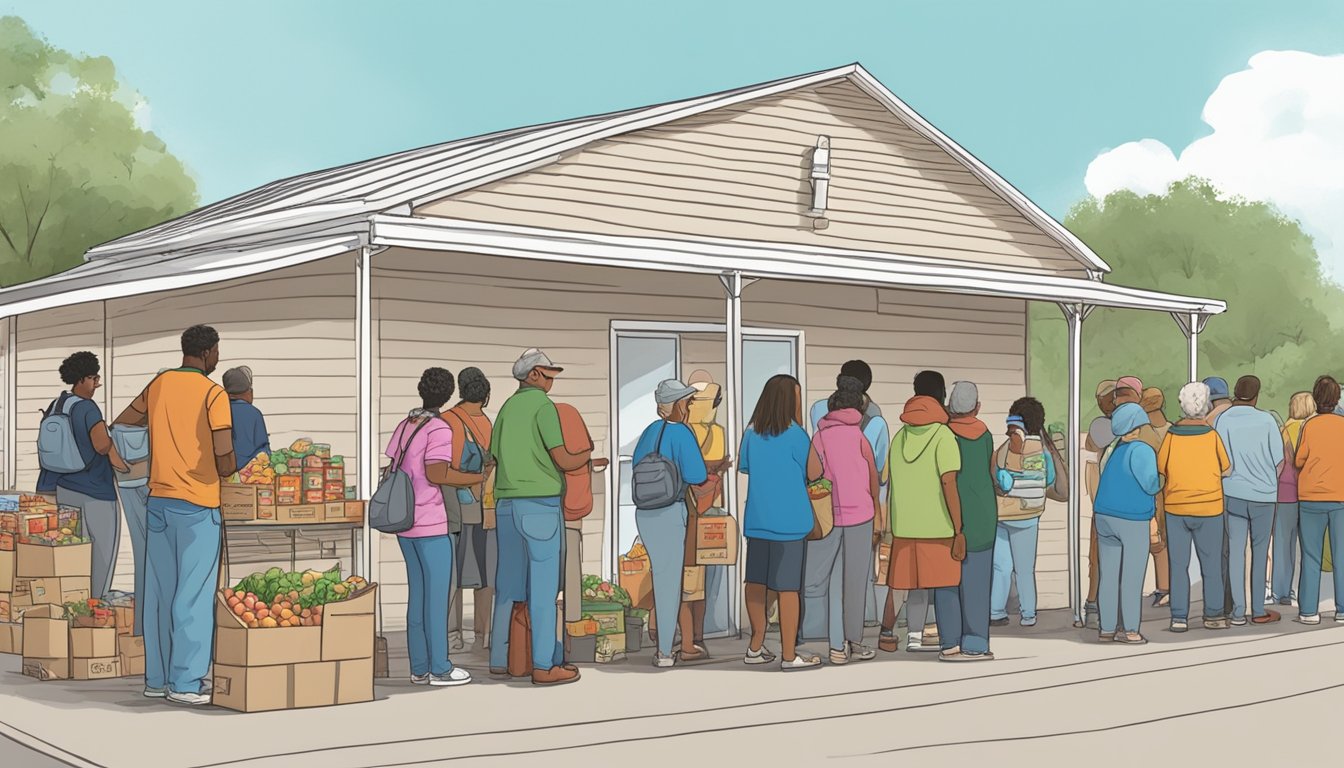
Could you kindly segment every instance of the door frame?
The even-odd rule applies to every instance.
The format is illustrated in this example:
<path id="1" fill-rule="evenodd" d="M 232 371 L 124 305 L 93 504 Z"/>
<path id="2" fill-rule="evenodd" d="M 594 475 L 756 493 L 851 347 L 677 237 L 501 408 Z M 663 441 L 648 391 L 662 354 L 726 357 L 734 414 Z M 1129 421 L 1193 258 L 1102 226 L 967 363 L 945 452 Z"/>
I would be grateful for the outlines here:
<path id="1" fill-rule="evenodd" d="M 619 522 L 619 481 L 620 475 L 619 434 L 619 382 L 617 370 L 618 341 L 622 337 L 668 338 L 688 334 L 728 334 L 727 323 L 611 320 L 609 330 L 609 344 L 607 456 L 609 464 L 605 486 L 602 569 L 612 579 L 619 579 L 617 543 L 615 529 Z M 742 534 L 742 504 L 736 489 L 725 489 L 726 501 L 731 501 L 729 512 L 739 523 L 738 563 L 735 567 L 736 578 L 730 580 L 729 609 L 731 629 L 728 634 L 740 634 L 742 623 L 742 587 L 744 575 L 745 540 Z M 805 400 L 807 396 L 805 331 L 801 329 L 744 326 L 742 330 L 743 340 L 775 337 L 792 339 L 794 343 L 794 366 Z M 731 388 L 724 384 L 725 400 L 741 397 L 741 381 Z M 735 434 L 727 434 L 729 446 L 739 445 L 744 424 L 737 424 Z M 682 367 L 681 345 L 678 340 L 676 366 L 679 374 Z"/>

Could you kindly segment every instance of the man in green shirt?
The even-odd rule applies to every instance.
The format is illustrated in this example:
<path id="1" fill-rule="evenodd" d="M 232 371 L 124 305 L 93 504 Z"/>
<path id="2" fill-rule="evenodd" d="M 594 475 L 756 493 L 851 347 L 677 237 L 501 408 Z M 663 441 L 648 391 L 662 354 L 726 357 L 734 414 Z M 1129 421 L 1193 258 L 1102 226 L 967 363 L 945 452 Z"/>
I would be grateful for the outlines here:
<path id="1" fill-rule="evenodd" d="M 925 590 L 932 594 L 942 652 L 956 649 L 960 638 L 960 607 L 957 589 L 961 578 L 959 562 L 966 556 L 957 483 L 958 473 L 962 467 L 960 451 L 954 433 L 947 427 L 949 418 L 945 409 L 946 387 L 942 375 L 934 371 L 923 371 L 915 378 L 915 397 L 908 401 L 901 416 L 903 427 L 896 433 L 888 459 L 890 478 L 890 510 L 893 540 L 888 576 L 888 588 L 912 592 L 911 598 Z M 922 609 L 912 611 L 911 601 L 907 601 L 907 620 L 912 634 L 920 624 Z M 922 651 L 922 646 L 908 648 Z"/>
<path id="2" fill-rule="evenodd" d="M 520 387 L 503 405 L 493 425 L 490 450 L 496 461 L 495 488 L 498 553 L 495 602 L 492 626 L 498 628 L 490 644 L 490 674 L 507 677 L 508 637 L 515 602 L 527 602 L 532 633 L 532 682 L 537 685 L 557 685 L 576 681 L 580 674 L 575 666 L 564 663 L 562 643 L 557 642 L 555 628 L 557 624 L 556 597 L 561 588 L 564 559 L 563 474 L 591 462 L 591 451 L 573 455 L 565 448 L 558 412 L 548 394 L 561 371 L 540 349 L 530 348 L 513 365 L 513 375 Z M 605 466 L 605 460 L 597 460 L 593 467 Z"/>
<path id="3" fill-rule="evenodd" d="M 962 469 L 957 473 L 957 488 L 966 543 L 966 557 L 961 563 L 961 580 L 959 588 L 960 616 L 949 618 L 948 625 L 960 625 L 960 640 L 955 636 L 946 639 L 957 646 L 940 657 L 949 661 L 970 661 L 991 660 L 993 655 L 989 650 L 990 606 L 994 551 L 998 514 L 991 472 L 994 444 L 987 427 L 978 417 L 980 409 L 977 385 L 968 381 L 955 382 L 948 401 L 949 427 L 955 435 L 960 452 Z"/>

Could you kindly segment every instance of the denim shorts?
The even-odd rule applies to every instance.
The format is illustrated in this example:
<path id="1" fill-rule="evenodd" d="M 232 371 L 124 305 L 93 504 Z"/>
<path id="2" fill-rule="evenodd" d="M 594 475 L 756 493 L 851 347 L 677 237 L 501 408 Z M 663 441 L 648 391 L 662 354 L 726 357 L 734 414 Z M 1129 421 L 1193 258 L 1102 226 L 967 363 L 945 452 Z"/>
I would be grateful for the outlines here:
<path id="1" fill-rule="evenodd" d="M 747 542 L 745 579 L 747 583 L 762 585 L 776 592 L 800 592 L 803 586 L 807 540 L 779 541 L 749 538 Z"/>

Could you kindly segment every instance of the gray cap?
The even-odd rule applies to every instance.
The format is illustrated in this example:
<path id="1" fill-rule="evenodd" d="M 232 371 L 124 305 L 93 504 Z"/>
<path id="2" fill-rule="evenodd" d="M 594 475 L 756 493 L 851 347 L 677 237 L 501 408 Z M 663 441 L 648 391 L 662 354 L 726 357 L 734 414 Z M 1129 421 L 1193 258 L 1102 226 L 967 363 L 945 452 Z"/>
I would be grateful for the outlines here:
<path id="1" fill-rule="evenodd" d="M 520 381 L 526 380 L 531 371 L 536 368 L 540 368 L 561 373 L 564 369 L 555 365 L 547 355 L 538 348 L 529 348 L 522 354 L 514 364 L 512 370 L 514 378 Z"/>
<path id="2" fill-rule="evenodd" d="M 697 394 L 699 390 L 674 379 L 661 381 L 655 391 L 655 400 L 657 404 L 662 405 L 672 404 Z"/>
<path id="3" fill-rule="evenodd" d="M 950 414 L 957 415 L 964 415 L 973 412 L 979 402 L 978 389 L 974 383 L 969 381 L 959 381 L 954 383 L 948 401 L 947 409 Z"/>
<path id="4" fill-rule="evenodd" d="M 253 388 L 253 373 L 249 366 L 239 366 L 228 370 L 223 374 L 222 379 L 223 386 L 227 394 L 233 395 L 245 393 Z"/>

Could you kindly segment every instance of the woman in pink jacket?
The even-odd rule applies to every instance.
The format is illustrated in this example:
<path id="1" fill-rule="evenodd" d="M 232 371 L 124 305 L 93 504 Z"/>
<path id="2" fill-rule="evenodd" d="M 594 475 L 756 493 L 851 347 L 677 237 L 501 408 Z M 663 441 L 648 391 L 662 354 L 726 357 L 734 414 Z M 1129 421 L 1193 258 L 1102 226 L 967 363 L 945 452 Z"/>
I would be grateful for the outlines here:
<path id="1" fill-rule="evenodd" d="M 823 598 L 829 614 L 827 621 L 831 664 L 871 660 L 876 652 L 862 643 L 868 578 L 873 569 L 874 525 L 879 495 L 879 478 L 872 449 L 860 428 L 864 404 L 863 385 L 858 379 L 842 376 L 838 382 L 839 388 L 828 401 L 829 413 L 820 420 L 812 443 L 822 463 L 823 477 L 831 483 L 835 526 L 825 538 L 808 542 L 805 598 Z M 841 594 L 829 594 L 829 588 L 836 574 L 840 576 Z"/>

